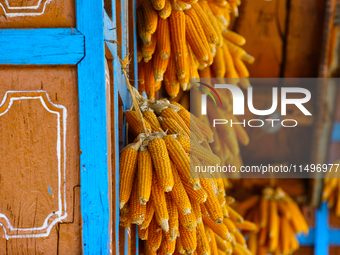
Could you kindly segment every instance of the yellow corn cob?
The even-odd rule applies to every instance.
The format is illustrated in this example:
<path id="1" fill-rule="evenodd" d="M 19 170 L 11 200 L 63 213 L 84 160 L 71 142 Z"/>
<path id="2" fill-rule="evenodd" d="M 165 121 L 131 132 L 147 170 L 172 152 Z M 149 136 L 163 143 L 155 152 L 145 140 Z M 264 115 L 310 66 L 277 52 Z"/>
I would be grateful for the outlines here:
<path id="1" fill-rule="evenodd" d="M 236 241 L 236 242 L 241 244 L 244 245 L 246 244 L 246 241 L 244 237 L 240 231 L 236 230 L 234 233 Z"/>
<path id="2" fill-rule="evenodd" d="M 187 254 L 191 254 L 196 250 L 197 244 L 196 233 L 196 229 L 194 229 L 191 231 L 187 230 L 187 229 L 180 225 L 180 237 L 182 245 Z"/>
<path id="3" fill-rule="evenodd" d="M 202 28 L 202 34 L 199 34 L 200 31 L 196 29 L 189 15 L 186 15 L 185 21 L 186 23 L 186 38 L 198 61 L 208 61 L 208 50 L 205 46 L 203 39 L 205 39 L 205 36 Z"/>
<path id="4" fill-rule="evenodd" d="M 137 136 L 144 131 L 142 120 L 138 119 L 138 116 L 136 111 L 126 111 L 125 114 L 126 121 L 128 122 L 129 126 L 130 129 L 135 136 Z M 145 120 L 144 119 L 144 123 L 145 127 L 151 131 L 151 128 L 149 123 Z"/>
<path id="5" fill-rule="evenodd" d="M 201 131 L 202 133 L 209 143 L 214 142 L 213 133 L 209 126 L 205 124 L 202 120 L 198 119 L 196 116 L 192 115 L 191 116 L 193 122 L 194 120 L 196 124 Z"/>
<path id="6" fill-rule="evenodd" d="M 218 235 L 224 240 L 228 241 L 230 238 L 230 234 L 226 225 L 219 223 L 214 222 L 211 218 L 203 214 L 202 213 L 202 218 L 205 225 L 206 225 L 210 228 Z"/>
<path id="7" fill-rule="evenodd" d="M 185 134 L 178 134 L 176 138 L 182 146 L 185 151 L 185 152 L 190 153 L 190 138 Z"/>
<path id="8" fill-rule="evenodd" d="M 171 5 L 170 0 L 165 0 L 165 4 L 163 9 L 159 11 L 159 16 L 163 19 L 167 19 L 171 14 L 172 9 Z"/>
<path id="9" fill-rule="evenodd" d="M 199 76 L 202 78 L 211 78 L 211 70 L 209 66 L 205 67 L 203 69 L 199 69 Z"/>
<path id="10" fill-rule="evenodd" d="M 172 104 L 179 107 L 181 109 L 185 109 L 180 103 L 173 101 L 171 101 L 171 105 Z"/>
<path id="11" fill-rule="evenodd" d="M 260 205 L 260 213 L 261 217 L 260 224 L 261 228 L 263 228 L 267 226 L 268 224 L 268 218 L 269 204 L 268 199 L 264 198 L 261 198 Z"/>
<path id="12" fill-rule="evenodd" d="M 170 108 L 167 108 L 162 111 L 160 116 L 164 118 L 173 118 L 178 124 L 185 132 L 190 138 L 190 130 L 186 125 L 182 119 L 178 114 L 177 112 Z"/>
<path id="13" fill-rule="evenodd" d="M 234 128 L 230 126 L 230 122 L 229 124 L 223 125 L 217 125 L 217 129 L 220 134 L 224 134 L 221 138 L 226 142 L 226 144 L 233 154 L 234 155 L 238 155 L 239 153 L 239 148 L 237 139 L 236 134 Z M 210 109 L 214 109 L 214 111 L 209 112 L 210 116 L 213 119 L 217 119 L 222 117 L 220 116 L 225 116 L 227 120 L 228 119 L 231 119 L 230 115 L 224 110 L 220 107 L 215 107 L 214 103 L 212 101 L 208 100 L 208 109 L 210 106 Z"/>
<path id="14" fill-rule="evenodd" d="M 144 229 L 138 228 L 138 235 L 141 240 L 147 240 L 148 236 L 148 228 Z"/>
<path id="15" fill-rule="evenodd" d="M 337 203 L 335 211 L 337 217 L 340 217 L 340 181 L 338 181 L 337 196 Z"/>
<path id="16" fill-rule="evenodd" d="M 216 53 L 212 66 L 213 71 L 215 74 L 216 78 L 224 78 L 226 72 L 225 61 L 224 53 L 222 47 L 217 46 L 216 49 Z"/>
<path id="17" fill-rule="evenodd" d="M 163 9 L 165 4 L 165 0 L 151 0 L 152 6 L 155 8 L 153 9 L 159 10 Z"/>
<path id="18" fill-rule="evenodd" d="M 148 243 L 149 242 L 146 242 L 145 251 L 146 255 L 157 255 L 157 251 L 152 250 L 149 246 Z"/>
<path id="19" fill-rule="evenodd" d="M 247 242 L 247 245 L 249 249 L 252 254 L 256 255 L 258 247 L 258 237 L 256 233 L 254 232 L 253 232 L 249 233 L 249 234 Z"/>
<path id="20" fill-rule="evenodd" d="M 163 191 L 167 192 L 171 191 L 174 184 L 174 183 L 171 166 L 166 144 L 164 140 L 158 137 L 149 142 L 148 146 L 152 159 L 155 171 L 158 178 L 159 183 L 162 188 Z"/>
<path id="21" fill-rule="evenodd" d="M 210 251 L 209 242 L 206 235 L 203 222 L 200 222 L 197 226 L 196 230 L 197 236 L 197 248 L 196 250 L 198 255 L 206 255 L 210 254 Z"/>
<path id="22" fill-rule="evenodd" d="M 167 207 L 169 215 L 169 227 L 170 231 L 166 233 L 168 233 L 169 238 L 166 240 L 171 241 L 175 240 L 179 233 L 179 229 L 178 210 L 176 204 L 174 200 L 168 192 L 166 195 L 166 199 Z"/>
<path id="23" fill-rule="evenodd" d="M 177 95 L 179 91 L 179 82 L 177 78 L 176 71 L 175 61 L 174 58 L 175 58 L 173 54 L 172 54 L 169 59 L 169 61 L 167 69 L 164 75 L 164 77 L 165 87 L 169 96 L 173 97 L 177 96 Z"/>
<path id="24" fill-rule="evenodd" d="M 249 76 L 249 72 L 247 68 L 243 62 L 243 61 L 237 58 L 232 59 L 234 60 L 234 64 L 239 77 L 242 78 L 248 78 Z"/>
<path id="25" fill-rule="evenodd" d="M 223 215 L 224 218 L 228 218 L 229 216 L 228 210 L 226 206 L 226 205 L 225 203 L 222 207 L 222 211 Z"/>
<path id="26" fill-rule="evenodd" d="M 198 223 L 202 222 L 202 215 L 200 207 L 200 203 L 191 199 L 190 198 L 191 208 L 192 206 L 192 211 L 193 211 L 195 215 L 197 220 L 197 224 L 200 224 Z"/>
<path id="27" fill-rule="evenodd" d="M 191 212 L 185 215 L 184 215 L 180 213 L 178 214 L 179 218 L 179 224 L 185 228 L 190 231 L 196 228 L 197 226 L 197 219 L 193 211 L 191 211 Z"/>
<path id="28" fill-rule="evenodd" d="M 206 208 L 205 204 L 203 203 L 200 204 L 200 205 L 202 217 L 203 219 L 203 215 L 210 217 L 207 209 Z"/>
<path id="29" fill-rule="evenodd" d="M 207 200 L 205 203 L 206 209 L 207 209 L 210 216 L 216 223 L 222 223 L 223 217 L 223 215 L 221 207 L 219 202 L 216 196 L 215 195 L 213 188 L 210 183 L 208 179 L 201 178 L 200 181 L 201 184 L 204 189 L 207 193 L 208 197 L 207 196 Z"/>
<path id="30" fill-rule="evenodd" d="M 304 232 L 306 234 L 308 234 L 308 225 L 298 206 L 293 200 L 289 200 L 287 204 L 291 211 L 293 216 L 292 218 L 293 222 L 294 220 L 297 221 L 299 226 L 300 226 L 300 230 Z"/>
<path id="31" fill-rule="evenodd" d="M 252 231 L 254 231 L 256 229 L 256 225 L 252 222 L 248 221 L 245 221 L 241 223 L 237 222 L 235 222 L 236 229 L 237 228 L 241 230 Z"/>
<path id="32" fill-rule="evenodd" d="M 197 202 L 201 204 L 205 202 L 206 202 L 207 196 L 207 194 L 203 188 L 197 189 L 195 190 L 188 182 L 184 181 L 182 183 L 190 199 Z"/>
<path id="33" fill-rule="evenodd" d="M 151 3 L 150 0 L 142 0 L 141 2 L 142 10 L 143 8 L 144 19 L 145 23 L 146 31 L 152 34 L 155 33 L 155 32 L 157 28 L 158 18 L 157 11 L 153 8 Z"/>
<path id="34" fill-rule="evenodd" d="M 228 47 L 225 42 L 224 42 L 222 46 L 224 57 L 225 66 L 226 70 L 225 76 L 228 78 L 239 78 L 239 77 L 234 64 L 232 55 L 231 54 Z"/>
<path id="35" fill-rule="evenodd" d="M 177 96 L 179 92 L 180 87 L 178 82 L 175 83 L 173 87 L 169 82 L 165 81 L 165 88 L 167 92 L 168 95 L 173 98 Z M 165 74 L 166 76 L 166 73 Z"/>
<path id="36" fill-rule="evenodd" d="M 207 41 L 211 44 L 216 44 L 218 41 L 218 37 L 216 33 L 207 16 L 202 9 L 199 4 L 195 3 L 192 4 L 192 9 L 195 11 L 196 15 L 200 18 L 200 22 L 207 39 Z"/>
<path id="37" fill-rule="evenodd" d="M 157 251 L 159 248 L 161 244 L 162 238 L 162 230 L 157 223 L 155 218 L 153 218 L 148 228 L 148 237 L 147 244 L 148 248 L 152 250 L 153 251 Z"/>
<path id="38" fill-rule="evenodd" d="M 223 224 L 225 224 L 230 232 L 230 233 L 234 233 L 238 230 L 237 229 L 234 222 L 230 219 L 228 218 L 224 218 L 223 220 Z"/>
<path id="39" fill-rule="evenodd" d="M 155 211 L 155 217 L 157 221 L 158 225 L 160 225 L 165 232 L 169 232 L 169 225 L 168 220 L 169 222 L 169 216 L 166 203 L 165 194 L 158 182 L 156 177 L 154 174 L 152 180 L 152 185 L 151 196 L 152 198 Z"/>
<path id="40" fill-rule="evenodd" d="M 183 247 L 181 239 L 181 236 L 179 236 L 176 240 L 176 251 L 180 254 L 185 254 L 186 252 L 184 248 Z"/>
<path id="41" fill-rule="evenodd" d="M 160 118 L 160 120 L 163 130 L 167 131 L 168 134 L 177 134 L 186 135 L 186 133 L 178 123 L 172 118 L 169 118 L 169 117 L 165 119 L 164 118 Z"/>
<path id="42" fill-rule="evenodd" d="M 179 78 L 178 80 L 183 91 L 188 91 L 186 90 L 190 89 L 190 75 L 189 77 L 190 72 L 189 68 L 189 64 L 188 51 L 187 44 L 186 41 L 184 46 L 185 50 L 185 63 L 184 74 L 184 78 Z"/>
<path id="43" fill-rule="evenodd" d="M 207 230 L 210 232 L 210 239 L 211 239 L 209 243 L 210 245 L 211 254 L 214 254 L 218 255 L 218 251 L 217 244 L 215 238 L 215 236 L 212 229 Z"/>
<path id="44" fill-rule="evenodd" d="M 151 60 L 154 53 L 156 49 L 157 39 L 156 34 L 153 34 L 151 37 L 151 44 L 149 45 L 143 44 L 142 47 L 142 52 L 143 58 L 145 63 L 149 62 Z"/>
<path id="45" fill-rule="evenodd" d="M 168 65 L 169 59 L 164 59 L 159 56 L 159 54 L 155 54 L 154 59 L 154 70 L 153 68 L 154 75 L 156 82 L 164 80 L 163 79 L 163 77 Z"/>
<path id="46" fill-rule="evenodd" d="M 150 33 L 146 31 L 145 21 L 143 11 L 142 9 L 138 9 L 137 12 L 137 20 L 138 32 L 140 37 L 145 45 L 151 45 L 151 35 Z"/>
<path id="47" fill-rule="evenodd" d="M 150 124 L 152 131 L 153 132 L 157 132 L 162 131 L 162 130 L 156 115 L 155 114 L 152 110 L 146 110 L 148 111 L 144 111 L 143 116 L 146 121 Z"/>
<path id="48" fill-rule="evenodd" d="M 145 229 L 149 226 L 152 219 L 154 215 L 154 208 L 152 200 L 151 202 L 150 200 L 147 204 L 146 211 L 146 215 L 144 220 L 142 224 L 139 228 L 141 229 Z"/>
<path id="49" fill-rule="evenodd" d="M 138 89 L 139 93 L 143 93 L 141 92 L 145 91 L 145 65 L 144 61 L 141 61 L 138 65 Z"/>
<path id="50" fill-rule="evenodd" d="M 289 228 L 289 222 L 286 217 L 281 217 L 280 220 L 280 229 L 279 227 L 280 235 L 280 239 L 282 247 L 282 253 L 285 254 L 289 254 L 290 252 L 290 235 L 289 237 L 290 232 L 288 228 Z"/>
<path id="51" fill-rule="evenodd" d="M 160 249 L 160 254 L 165 255 L 171 255 L 175 252 L 176 244 L 176 240 L 170 241 L 169 241 L 163 238 Z"/>
<path id="52" fill-rule="evenodd" d="M 282 216 L 283 216 L 289 220 L 290 220 L 292 216 L 291 212 L 288 207 L 287 204 L 287 202 L 282 201 L 278 201 L 277 206 L 278 206 L 278 210 Z"/>
<path id="53" fill-rule="evenodd" d="M 223 33 L 224 38 L 235 44 L 240 45 L 238 46 L 242 46 L 246 43 L 246 39 L 242 36 L 238 34 L 237 33 L 230 30 L 227 31 Z"/>
<path id="54" fill-rule="evenodd" d="M 167 19 L 159 19 L 158 23 L 157 32 L 157 48 L 159 56 L 163 59 L 168 59 L 170 56 L 171 52 L 171 48 L 170 41 L 171 43 L 170 35 L 169 20 Z"/>
<path id="55" fill-rule="evenodd" d="M 227 242 L 227 246 L 228 248 L 226 254 L 232 254 L 233 252 L 233 248 L 231 242 Z"/>
<path id="56" fill-rule="evenodd" d="M 120 190 L 119 197 L 120 205 L 120 209 L 124 208 L 123 207 L 128 201 L 130 197 L 133 185 L 133 180 L 136 172 L 137 166 L 137 158 L 138 154 L 137 150 L 139 149 L 140 144 L 139 142 L 134 144 L 130 144 L 127 146 L 125 148 L 121 153 L 120 158 L 120 185 Z"/>
<path id="57" fill-rule="evenodd" d="M 180 144 L 174 137 L 175 136 L 168 135 L 163 138 L 166 144 L 170 157 L 174 163 L 182 180 L 188 182 L 196 189 L 200 188 L 200 185 L 198 180 L 190 178 L 190 161 L 189 157 L 185 152 L 183 148 Z"/>
<path id="58" fill-rule="evenodd" d="M 171 196 L 178 209 L 179 213 L 185 215 L 191 213 L 191 209 L 192 209 L 190 201 L 188 196 L 184 188 L 181 180 L 177 171 L 176 167 L 172 163 L 172 171 L 174 179 L 174 185 L 173 189 L 170 193 Z"/>
<path id="59" fill-rule="evenodd" d="M 234 130 L 235 128 L 236 135 L 241 144 L 245 146 L 249 144 L 249 137 L 244 128 L 242 125 L 243 124 L 233 124 Z M 233 115 L 229 115 L 232 117 L 233 123 L 240 123 L 237 118 L 237 117 Z"/>
<path id="60" fill-rule="evenodd" d="M 148 98 L 153 99 L 155 96 L 155 80 L 153 72 L 153 59 L 152 59 L 147 63 L 145 63 L 145 91 L 148 97 Z"/>
<path id="61" fill-rule="evenodd" d="M 150 153 L 146 147 L 142 147 L 142 150 L 139 152 L 138 157 L 138 173 L 137 177 L 138 183 L 138 200 L 141 205 L 146 205 L 146 204 L 149 200 L 151 192 L 152 174 L 152 161 Z"/>
<path id="62" fill-rule="evenodd" d="M 215 239 L 217 247 L 217 248 L 225 253 L 228 251 L 227 241 L 222 239 L 221 237 L 216 234 L 214 234 Z"/>
<path id="63" fill-rule="evenodd" d="M 191 79 L 195 78 L 195 82 L 196 81 L 200 78 L 198 72 L 196 63 L 198 63 L 198 62 L 194 54 L 193 53 L 191 48 L 189 44 L 187 44 L 188 54 L 189 73 L 189 78 Z M 190 85 L 191 88 L 191 83 L 189 83 Z"/>
<path id="64" fill-rule="evenodd" d="M 231 220 L 241 223 L 244 221 L 243 217 L 241 215 L 228 205 L 227 206 L 227 207 L 229 214 Z"/>
<path id="65" fill-rule="evenodd" d="M 177 112 L 187 126 L 193 134 L 195 134 L 196 137 L 199 143 L 202 142 L 205 138 L 201 131 L 198 127 L 196 123 L 191 116 L 192 116 L 188 110 L 184 109 L 181 109 Z"/>
<path id="66" fill-rule="evenodd" d="M 177 78 L 181 79 L 185 78 L 186 56 L 185 45 L 186 40 L 185 35 L 185 15 L 183 11 L 179 9 L 174 9 L 174 5 L 172 11 L 170 18 L 171 43 L 172 45 L 172 54 L 174 54 L 176 66 L 177 74 Z"/>
<path id="67" fill-rule="evenodd" d="M 227 40 L 224 40 L 224 41 L 228 47 L 229 50 L 231 54 L 234 58 L 240 58 L 245 61 L 251 64 L 252 63 L 253 63 L 255 59 L 250 55 L 243 49 L 238 46 Z"/>
<path id="68" fill-rule="evenodd" d="M 143 222 L 145 218 L 146 214 L 146 204 L 142 205 L 139 203 L 138 194 L 138 189 L 139 189 L 137 181 L 135 181 L 133 185 L 133 188 L 129 203 L 130 205 L 130 212 L 131 222 L 134 224 L 141 225 Z"/>
<path id="69" fill-rule="evenodd" d="M 214 165 L 219 165 L 221 162 L 218 156 L 217 156 L 199 144 L 193 141 L 191 141 L 190 145 L 190 149 L 193 156 L 194 155 L 199 159 L 210 165 L 216 166 Z"/>

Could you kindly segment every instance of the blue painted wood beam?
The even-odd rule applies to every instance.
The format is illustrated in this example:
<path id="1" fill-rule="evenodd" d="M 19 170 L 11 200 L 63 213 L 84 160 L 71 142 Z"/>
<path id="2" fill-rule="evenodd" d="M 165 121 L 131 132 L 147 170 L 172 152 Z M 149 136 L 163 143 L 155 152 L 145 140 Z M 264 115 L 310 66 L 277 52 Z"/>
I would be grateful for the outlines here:
<path id="1" fill-rule="evenodd" d="M 333 129 L 332 140 L 334 142 L 340 142 L 340 122 L 336 122 L 334 125 Z"/>
<path id="2" fill-rule="evenodd" d="M 74 28 L 55 28 L 51 29 L 48 28 L 44 29 L 0 29 L 0 47 L 1 51 L 0 58 L 0 64 L 19 65 L 75 65 L 85 56 L 84 39 L 84 35 Z"/>
<path id="3" fill-rule="evenodd" d="M 86 54 L 84 58 L 78 65 L 79 114 L 80 128 L 80 148 L 81 152 L 80 159 L 81 198 L 82 230 L 83 254 L 110 254 L 111 247 L 110 222 L 111 214 L 109 197 L 109 176 L 111 173 L 108 165 L 111 161 L 111 155 L 108 154 L 108 148 L 109 144 L 108 135 L 107 104 L 106 100 L 108 92 L 105 85 L 105 65 L 104 20 L 103 15 L 104 5 L 103 1 L 83 0 L 76 0 L 77 29 L 85 36 L 85 50 Z"/>

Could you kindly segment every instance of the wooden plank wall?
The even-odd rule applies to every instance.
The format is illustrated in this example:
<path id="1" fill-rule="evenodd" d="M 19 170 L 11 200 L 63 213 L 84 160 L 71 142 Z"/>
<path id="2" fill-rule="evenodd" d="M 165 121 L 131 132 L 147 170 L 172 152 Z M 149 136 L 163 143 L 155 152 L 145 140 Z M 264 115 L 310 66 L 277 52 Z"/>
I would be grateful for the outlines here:
<path id="1" fill-rule="evenodd" d="M 318 77 L 320 73 L 320 63 L 329 63 L 327 52 L 324 42 L 325 14 L 325 8 L 333 1 L 321 0 L 279 0 L 273 1 L 251 0 L 243 0 L 240 9 L 240 16 L 234 24 L 234 29 L 246 38 L 245 50 L 256 58 L 254 65 L 248 65 L 252 77 L 281 77 L 285 78 L 304 77 Z M 242 150 L 242 154 L 247 161 L 253 162 L 259 159 L 273 159 L 272 149 L 280 150 L 280 157 L 273 160 L 307 159 L 311 161 L 313 126 L 304 126 L 289 133 L 280 131 L 279 134 L 270 136 L 257 134 L 259 139 L 251 140 L 251 144 Z M 287 180 L 280 180 L 280 184 L 287 187 L 288 194 L 292 186 L 303 188 L 299 190 L 293 188 L 291 194 L 296 197 L 305 196 L 308 192 L 308 183 L 298 179 L 294 185 Z M 314 225 L 314 216 L 313 209 L 309 207 L 303 207 L 310 226 Z M 314 254 L 314 247 L 302 247 L 299 251 L 293 254 Z M 339 220 L 331 212 L 330 219 L 330 226 L 340 228 Z M 332 255 L 339 254 L 339 247 L 331 247 L 329 251 Z M 335 62 L 339 56 L 338 51 L 331 59 Z M 258 150 L 260 140 L 261 148 L 269 147 L 269 149 Z M 332 73 L 336 75 L 340 72 L 333 68 Z M 317 91 L 315 86 L 312 90 L 315 96 Z M 332 145 L 333 151 L 340 146 Z M 337 41 L 339 37 L 334 37 L 333 44 Z M 331 159 L 336 158 L 333 152 Z M 264 185 L 266 181 L 258 181 Z"/>

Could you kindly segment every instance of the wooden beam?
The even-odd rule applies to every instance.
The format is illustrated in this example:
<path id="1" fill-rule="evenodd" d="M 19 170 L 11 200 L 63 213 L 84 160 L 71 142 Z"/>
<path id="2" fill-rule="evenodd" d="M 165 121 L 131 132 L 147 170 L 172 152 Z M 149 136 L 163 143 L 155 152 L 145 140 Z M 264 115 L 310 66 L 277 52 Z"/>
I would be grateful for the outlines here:
<path id="1" fill-rule="evenodd" d="M 85 56 L 84 37 L 76 28 L 57 28 L 55 29 L 4 29 L 0 30 L 0 46 L 1 50 L 0 59 L 0 64 L 19 65 L 75 65 Z"/>
<path id="2" fill-rule="evenodd" d="M 109 181 L 111 158 L 109 146 L 111 142 L 108 135 L 109 125 L 107 117 L 108 116 L 107 95 L 111 91 L 107 91 L 105 76 L 105 55 L 104 32 L 104 20 L 103 15 L 104 5 L 103 1 L 76 0 L 77 29 L 85 36 L 86 40 L 85 48 L 86 54 L 84 58 L 78 65 L 79 116 L 80 132 L 80 147 L 81 153 L 80 158 L 81 200 L 82 228 L 83 254 L 111 254 L 111 235 L 110 231 L 111 221 L 111 203 L 110 198 Z"/>

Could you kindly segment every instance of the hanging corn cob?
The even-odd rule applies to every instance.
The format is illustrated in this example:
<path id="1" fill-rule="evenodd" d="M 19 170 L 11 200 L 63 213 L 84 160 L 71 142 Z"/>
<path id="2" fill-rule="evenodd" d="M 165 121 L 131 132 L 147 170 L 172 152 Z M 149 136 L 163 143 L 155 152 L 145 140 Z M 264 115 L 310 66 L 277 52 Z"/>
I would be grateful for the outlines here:
<path id="1" fill-rule="evenodd" d="M 304 217 L 295 201 L 294 201 L 280 188 L 272 189 L 274 188 L 264 188 L 262 197 L 254 195 L 241 203 L 238 207 L 248 221 L 235 224 L 235 226 L 251 232 L 247 241 L 248 246 L 253 255 L 259 254 L 290 254 L 299 248 L 299 244 L 296 238 L 295 234 L 301 233 L 308 234 L 308 226 Z M 252 220 L 255 224 L 248 222 Z"/>
<path id="2" fill-rule="evenodd" d="M 241 1 L 229 0 L 184 0 L 180 1 L 174 0 L 141 0 L 137 12 L 138 33 L 141 40 L 138 40 L 140 52 L 138 62 L 140 91 L 145 91 L 149 99 L 155 99 L 155 91 L 159 88 L 160 82 L 164 79 L 166 91 L 172 98 L 178 94 L 180 85 L 183 90 L 190 90 L 189 78 L 209 78 L 205 69 L 211 70 L 215 78 L 249 78 L 249 73 L 243 61 L 251 63 L 255 60 L 241 48 L 246 42 L 244 37 L 228 29 L 231 14 L 238 15 L 238 6 Z M 239 83 L 243 87 L 247 87 L 249 83 L 245 80 Z"/>
<path id="3" fill-rule="evenodd" d="M 324 187 L 322 196 L 322 200 L 324 201 L 328 201 L 328 204 L 329 208 L 335 208 L 335 212 L 337 217 L 340 217 L 340 181 L 338 173 L 333 170 L 334 171 L 327 171 L 324 181 Z M 334 167 L 339 166 L 340 162 L 340 161 L 337 161 L 333 163 Z"/>
<path id="4" fill-rule="evenodd" d="M 121 226 L 127 227 L 133 224 L 137 224 L 140 238 L 144 240 L 147 253 L 154 254 L 158 253 L 165 254 L 182 253 L 193 254 L 250 254 L 242 234 L 239 230 L 251 230 L 255 224 L 243 220 L 242 216 L 229 206 L 234 200 L 225 196 L 225 188 L 221 179 L 205 178 L 202 174 L 190 179 L 190 158 L 194 159 L 196 165 L 213 164 L 220 164 L 220 159 L 211 150 L 207 140 L 212 141 L 213 137 L 212 130 L 198 119 L 187 120 L 191 115 L 179 104 L 171 104 L 166 100 L 162 100 L 150 102 L 135 94 L 143 117 L 138 118 L 134 111 L 125 112 L 127 117 L 133 116 L 129 123 L 133 135 L 137 136 L 134 143 L 130 144 L 122 151 L 120 165 L 121 176 L 120 183 L 122 193 L 120 198 L 121 206 Z M 195 125 L 195 136 L 190 131 L 191 125 Z M 134 89 L 132 93 L 137 93 Z"/>

